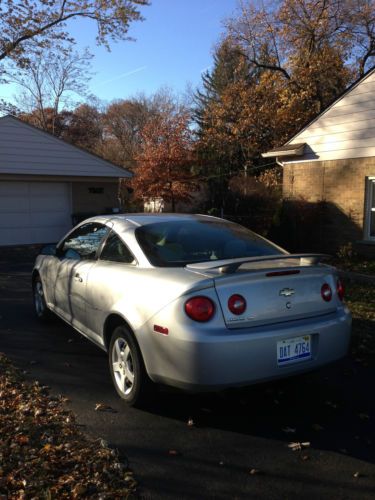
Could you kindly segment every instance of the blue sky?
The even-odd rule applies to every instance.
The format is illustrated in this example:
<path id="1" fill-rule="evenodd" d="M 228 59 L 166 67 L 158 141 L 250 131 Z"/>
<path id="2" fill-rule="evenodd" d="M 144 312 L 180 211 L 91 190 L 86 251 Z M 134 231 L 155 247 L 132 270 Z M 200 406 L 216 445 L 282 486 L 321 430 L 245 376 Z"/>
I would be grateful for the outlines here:
<path id="1" fill-rule="evenodd" d="M 88 21 L 76 20 L 69 25 L 69 30 L 77 40 L 79 49 L 87 46 L 95 56 L 92 66 L 95 74 L 90 84 L 91 92 L 101 99 L 107 101 L 118 98 L 125 98 L 140 92 L 152 93 L 162 86 L 167 86 L 179 93 L 184 92 L 189 82 L 194 88 L 200 83 L 201 72 L 211 67 L 212 59 L 212 50 L 223 31 L 222 20 L 234 13 L 238 0 L 154 0 L 151 6 L 142 8 L 145 21 L 131 24 L 129 35 L 136 38 L 135 42 L 122 42 L 111 45 L 111 52 L 95 45 L 95 26 Z M 9 86 L 2 86 L 1 95 L 11 95 L 15 91 Z"/>

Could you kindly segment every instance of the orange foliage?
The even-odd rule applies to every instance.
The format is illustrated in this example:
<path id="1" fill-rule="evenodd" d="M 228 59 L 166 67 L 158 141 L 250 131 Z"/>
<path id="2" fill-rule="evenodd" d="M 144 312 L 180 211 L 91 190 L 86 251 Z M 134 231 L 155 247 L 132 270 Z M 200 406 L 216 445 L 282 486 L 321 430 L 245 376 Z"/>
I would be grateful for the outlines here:
<path id="1" fill-rule="evenodd" d="M 173 114 L 162 113 L 150 120 L 145 126 L 141 134 L 143 143 L 142 152 L 136 157 L 137 165 L 131 185 L 137 198 L 146 198 L 161 197 L 172 204 L 172 211 L 174 211 L 177 202 L 186 202 L 192 199 L 192 192 L 199 188 L 197 178 L 192 171 L 194 163 L 192 132 L 189 126 L 189 116 L 184 112 Z"/>

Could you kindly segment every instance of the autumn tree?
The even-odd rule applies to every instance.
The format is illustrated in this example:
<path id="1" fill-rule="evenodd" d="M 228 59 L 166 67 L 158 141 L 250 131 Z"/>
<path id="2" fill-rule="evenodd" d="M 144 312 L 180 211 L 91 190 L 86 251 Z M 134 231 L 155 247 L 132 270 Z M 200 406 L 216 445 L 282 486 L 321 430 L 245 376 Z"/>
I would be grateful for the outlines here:
<path id="1" fill-rule="evenodd" d="M 353 55 L 357 58 L 357 74 L 363 72 L 359 68 L 363 66 L 365 57 L 370 65 L 371 52 L 360 49 L 359 40 L 364 44 L 372 44 L 373 26 L 369 26 L 367 40 L 362 25 L 365 21 L 364 17 L 351 11 L 352 0 L 283 0 L 278 4 L 255 3 L 242 1 L 239 14 L 226 22 L 227 32 L 241 48 L 250 66 L 260 70 L 276 73 L 285 80 L 290 90 L 289 94 L 305 101 L 313 114 L 319 113 L 344 89 L 354 76 L 352 71 Z M 358 4 L 370 3 L 362 0 L 357 0 Z M 371 2 L 373 15 L 375 5 Z M 375 17 L 372 21 L 375 27 Z"/>
<path id="2" fill-rule="evenodd" d="M 305 124 L 329 105 L 353 80 L 373 64 L 375 53 L 375 2 L 371 0 L 282 0 L 278 2 L 263 3 L 242 0 L 237 15 L 225 22 L 224 40 L 215 53 L 213 71 L 202 78 L 202 88 L 197 95 L 199 103 L 197 118 L 199 144 L 198 149 L 211 167 L 206 169 L 211 187 L 211 205 L 224 207 L 228 192 L 228 184 L 231 177 L 241 172 L 245 175 L 262 171 L 263 161 L 260 156 L 263 151 L 283 143 Z M 215 178 L 224 180 L 216 183 Z"/>
<path id="3" fill-rule="evenodd" d="M 91 152 L 103 156 L 105 138 L 105 129 L 102 110 L 99 103 L 92 102 L 91 104 L 81 104 L 71 111 L 63 113 L 65 116 L 65 127 L 62 134 L 63 139 Z"/>
<path id="4" fill-rule="evenodd" d="M 134 160 L 140 150 L 142 140 L 141 131 L 149 120 L 155 116 L 155 111 L 148 97 L 141 95 L 127 99 L 114 101 L 108 105 L 103 116 L 106 129 L 107 146 L 112 152 L 113 160 L 120 164 L 129 167 L 135 167 Z"/>
<path id="5" fill-rule="evenodd" d="M 184 112 L 170 114 L 166 113 L 158 114 L 146 124 L 142 132 L 142 152 L 136 157 L 137 165 L 132 183 L 135 195 L 138 199 L 161 197 L 167 202 L 171 203 L 172 211 L 175 211 L 177 203 L 191 200 L 193 191 L 197 190 L 199 186 L 197 179 L 192 170 L 195 162 L 193 151 L 193 141 L 189 115 Z"/>
<path id="6" fill-rule="evenodd" d="M 52 128 L 54 131 L 54 135 L 57 137 L 62 138 L 64 133 L 68 126 L 70 112 L 63 111 L 56 115 L 54 109 L 47 106 L 44 110 L 44 127 L 41 126 L 41 120 L 40 113 L 38 109 L 34 109 L 27 113 L 26 112 L 22 112 L 18 109 L 13 110 L 12 114 L 21 120 L 29 124 L 42 129 L 48 132 L 52 133 Z"/>
<path id="7" fill-rule="evenodd" d="M 127 168 L 136 168 L 135 158 L 140 152 L 142 145 L 142 136 L 141 132 L 148 122 L 158 116 L 163 114 L 167 115 L 186 111 L 187 108 L 181 100 L 168 88 L 162 88 L 151 95 L 139 94 L 127 99 L 119 99 L 110 103 L 103 112 L 103 121 L 105 128 L 105 141 L 103 154 L 112 161 Z"/>
<path id="8" fill-rule="evenodd" d="M 76 19 L 88 19 L 97 25 L 96 43 L 109 47 L 109 42 L 127 39 L 127 33 L 131 22 L 143 19 L 138 8 L 148 4 L 148 0 L 94 0 L 90 1 L 60 0 L 55 1 L 45 0 L 5 0 L 0 3 L 0 63 L 11 60 L 21 67 L 28 65 L 30 61 L 30 56 L 33 52 L 66 45 L 74 40 L 68 32 L 68 23 Z M 0 68 L 0 76 L 4 76 L 5 68 L 3 64 Z"/>

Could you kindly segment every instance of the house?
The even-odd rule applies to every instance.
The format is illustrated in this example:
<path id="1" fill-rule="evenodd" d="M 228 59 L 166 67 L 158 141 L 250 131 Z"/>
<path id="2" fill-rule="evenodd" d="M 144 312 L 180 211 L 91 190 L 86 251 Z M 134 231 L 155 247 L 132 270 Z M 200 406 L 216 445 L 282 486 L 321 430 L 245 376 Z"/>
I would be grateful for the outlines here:
<path id="1" fill-rule="evenodd" d="M 275 157 L 278 164 L 283 167 L 283 196 L 286 201 L 301 207 L 302 201 L 311 206 L 325 206 L 324 210 L 319 212 L 319 232 L 320 246 L 333 251 L 348 243 L 354 244 L 357 251 L 375 256 L 375 67 L 344 92 L 338 99 L 301 130 L 283 146 L 264 153 L 263 157 Z"/>
<path id="2" fill-rule="evenodd" d="M 85 216 L 102 213 L 107 213 L 119 210 L 118 189 L 119 178 L 132 177 L 129 172 L 108 162 L 97 156 L 89 153 L 11 116 L 0 117 L 0 246 L 54 242 L 59 240 L 72 226 L 77 220 Z"/>

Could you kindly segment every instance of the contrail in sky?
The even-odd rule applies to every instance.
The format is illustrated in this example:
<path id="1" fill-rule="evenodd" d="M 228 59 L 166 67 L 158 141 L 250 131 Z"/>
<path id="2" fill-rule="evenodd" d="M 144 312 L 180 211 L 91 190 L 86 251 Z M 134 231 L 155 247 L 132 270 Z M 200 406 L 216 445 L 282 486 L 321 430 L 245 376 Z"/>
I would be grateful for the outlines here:
<path id="1" fill-rule="evenodd" d="M 143 66 L 127 72 L 119 75 L 115 77 L 104 81 L 96 85 L 96 87 L 99 86 L 113 82 L 119 80 L 123 78 L 139 72 L 144 70 L 148 67 L 147 66 Z"/>

